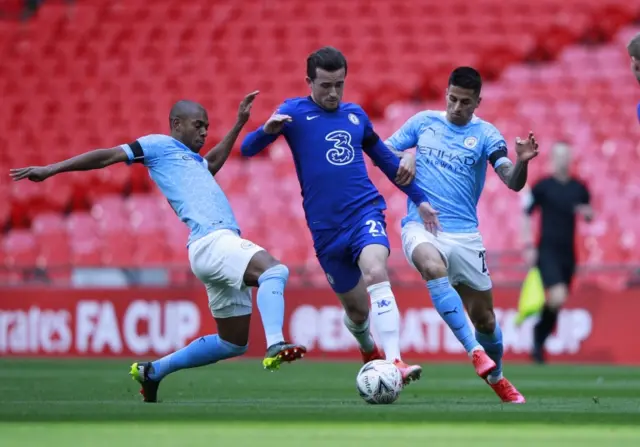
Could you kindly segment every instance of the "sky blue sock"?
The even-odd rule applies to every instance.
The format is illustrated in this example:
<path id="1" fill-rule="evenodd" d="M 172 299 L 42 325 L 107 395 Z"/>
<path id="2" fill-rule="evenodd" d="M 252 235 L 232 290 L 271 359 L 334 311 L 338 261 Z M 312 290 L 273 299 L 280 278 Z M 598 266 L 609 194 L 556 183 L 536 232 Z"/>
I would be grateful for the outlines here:
<path id="1" fill-rule="evenodd" d="M 470 325 L 466 317 L 465 311 L 460 296 L 452 286 L 447 277 L 440 278 L 428 281 L 427 284 L 434 306 L 456 337 L 464 347 L 467 352 L 471 352 L 475 348 L 480 345 L 474 336 Z"/>
<path id="2" fill-rule="evenodd" d="M 289 271 L 286 266 L 280 264 L 265 270 L 258 279 L 257 305 L 259 309 L 265 332 L 267 347 L 280 342 L 284 341 L 283 333 L 284 315 L 285 306 L 284 299 L 284 289 L 288 280 L 289 275 Z"/>
<path id="3" fill-rule="evenodd" d="M 486 334 L 476 331 L 475 334 L 477 340 L 483 347 L 488 356 L 496 363 L 497 367 L 491 372 L 490 377 L 494 377 L 497 378 L 502 376 L 502 359 L 504 350 L 503 343 L 503 338 L 501 329 L 497 321 L 496 322 L 493 334 Z"/>
<path id="4" fill-rule="evenodd" d="M 213 334 L 198 338 L 183 348 L 152 363 L 153 371 L 149 374 L 149 378 L 153 380 L 160 380 L 166 376 L 178 370 L 202 366 L 214 363 L 220 360 L 238 356 L 246 352 L 247 346 L 238 346 L 221 339 L 217 334 Z"/>

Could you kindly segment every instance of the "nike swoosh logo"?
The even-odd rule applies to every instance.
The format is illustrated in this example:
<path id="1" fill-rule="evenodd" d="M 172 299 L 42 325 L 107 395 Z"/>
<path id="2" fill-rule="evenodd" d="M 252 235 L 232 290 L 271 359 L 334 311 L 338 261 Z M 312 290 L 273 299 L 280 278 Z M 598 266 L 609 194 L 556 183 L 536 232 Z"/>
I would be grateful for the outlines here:
<path id="1" fill-rule="evenodd" d="M 312 120 L 318 117 L 318 115 L 314 116 L 306 116 L 307 121 L 308 120 Z"/>

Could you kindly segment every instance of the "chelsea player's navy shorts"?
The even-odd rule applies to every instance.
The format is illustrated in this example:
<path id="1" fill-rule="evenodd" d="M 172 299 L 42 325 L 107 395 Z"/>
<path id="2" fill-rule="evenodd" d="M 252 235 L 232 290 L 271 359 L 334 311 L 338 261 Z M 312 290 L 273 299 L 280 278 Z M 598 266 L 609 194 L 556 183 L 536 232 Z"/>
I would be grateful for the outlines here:
<path id="1" fill-rule="evenodd" d="M 359 282 L 361 275 L 361 271 L 358 265 L 358 259 L 364 248 L 369 245 L 383 245 L 390 251 L 390 246 L 386 231 L 385 216 L 381 210 L 372 209 L 359 215 L 364 216 L 354 224 L 346 228 L 326 230 L 317 230 L 313 232 L 314 246 L 317 257 L 333 290 L 337 293 L 345 293 L 353 289 Z"/>

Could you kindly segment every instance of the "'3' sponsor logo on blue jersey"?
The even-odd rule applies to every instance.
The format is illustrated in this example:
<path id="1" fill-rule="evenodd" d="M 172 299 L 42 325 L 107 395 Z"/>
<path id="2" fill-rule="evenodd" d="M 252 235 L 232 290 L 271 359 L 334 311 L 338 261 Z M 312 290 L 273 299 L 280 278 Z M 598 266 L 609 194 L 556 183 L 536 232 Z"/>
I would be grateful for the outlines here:
<path id="1" fill-rule="evenodd" d="M 351 143 L 352 137 L 349 132 L 342 130 L 335 130 L 326 135 L 325 140 L 333 143 L 333 147 L 328 150 L 326 156 L 328 162 L 334 165 L 340 166 L 349 164 L 355 159 L 355 150 Z"/>

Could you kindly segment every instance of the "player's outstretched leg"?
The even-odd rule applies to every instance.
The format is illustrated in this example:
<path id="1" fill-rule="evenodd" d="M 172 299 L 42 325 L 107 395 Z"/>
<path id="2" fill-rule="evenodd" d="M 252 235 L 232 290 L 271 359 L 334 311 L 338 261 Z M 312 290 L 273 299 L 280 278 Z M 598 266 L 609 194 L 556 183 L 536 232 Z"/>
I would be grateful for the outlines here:
<path id="1" fill-rule="evenodd" d="M 407 384 L 420 378 L 422 371 L 422 367 L 418 365 L 409 365 L 402 360 L 400 348 L 400 315 L 389 280 L 386 267 L 389 251 L 387 246 L 379 244 L 371 244 L 364 247 L 361 252 L 358 261 L 371 303 L 372 320 L 387 360 L 393 361 L 402 374 L 404 383 Z"/>
<path id="2" fill-rule="evenodd" d="M 476 330 L 476 338 L 481 344 L 488 355 L 497 365 L 485 379 L 502 401 L 508 403 L 525 403 L 525 398 L 502 374 L 502 359 L 504 350 L 502 332 L 495 318 L 495 314 L 493 310 L 493 299 L 491 290 L 481 291 L 475 290 L 465 285 L 459 285 L 458 290 L 463 298 L 465 305 Z"/>
<path id="3" fill-rule="evenodd" d="M 283 334 L 284 314 L 285 307 L 284 300 L 284 290 L 289 277 L 289 271 L 287 267 L 277 261 L 267 251 L 259 251 L 251 259 L 244 276 L 244 283 L 250 286 L 258 285 L 257 302 L 264 328 L 267 344 L 267 348 L 263 364 L 265 369 L 273 371 L 278 369 L 283 362 L 291 362 L 304 357 L 306 350 L 305 346 L 285 342 Z"/>
<path id="4" fill-rule="evenodd" d="M 477 375 L 484 379 L 496 368 L 496 364 L 487 354 L 476 338 L 467 319 L 461 297 L 451 284 L 448 275 L 447 268 L 441 254 L 433 244 L 426 242 L 422 242 L 410 250 L 411 261 L 426 282 L 434 307 L 466 350 L 472 361 Z M 426 231 L 422 227 L 421 231 Z"/>
<path id="5" fill-rule="evenodd" d="M 247 344 L 240 346 L 224 340 L 217 333 L 198 338 L 185 347 L 154 362 L 137 362 L 132 365 L 130 373 L 133 379 L 139 382 L 142 386 L 141 393 L 145 402 L 157 402 L 157 394 L 160 381 L 168 375 L 179 370 L 212 364 L 222 360 L 242 355 L 247 351 Z M 249 316 L 246 316 L 246 326 L 248 331 Z"/>

